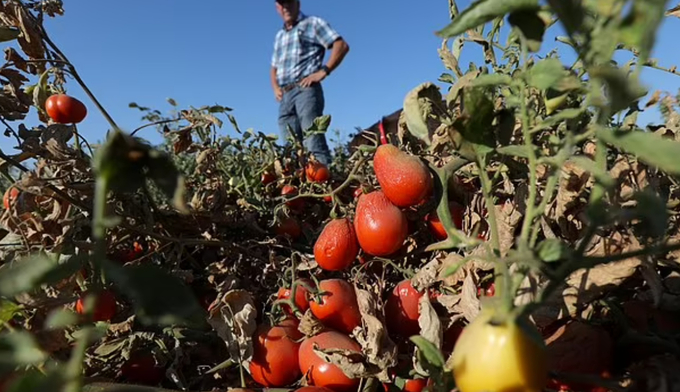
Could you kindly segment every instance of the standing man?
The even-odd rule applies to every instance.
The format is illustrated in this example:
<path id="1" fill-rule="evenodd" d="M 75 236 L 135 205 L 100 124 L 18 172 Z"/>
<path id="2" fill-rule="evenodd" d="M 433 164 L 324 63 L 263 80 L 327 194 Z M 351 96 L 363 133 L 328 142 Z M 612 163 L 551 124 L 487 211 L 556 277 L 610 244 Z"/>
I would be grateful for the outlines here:
<path id="1" fill-rule="evenodd" d="M 270 76 L 276 100 L 280 102 L 278 125 L 285 136 L 289 125 L 297 139 L 303 140 L 303 131 L 311 126 L 314 119 L 322 115 L 324 110 L 324 95 L 321 82 L 338 67 L 349 50 L 349 46 L 344 40 L 324 19 L 314 16 L 308 16 L 300 12 L 300 0 L 276 0 L 276 10 L 283 20 L 283 28 L 276 33 Z M 331 159 L 328 145 L 324 134 L 314 134 L 304 140 L 303 144 L 308 151 L 312 153 L 319 162 L 328 165 Z M 329 61 L 323 64 L 326 48 L 331 50 Z"/>

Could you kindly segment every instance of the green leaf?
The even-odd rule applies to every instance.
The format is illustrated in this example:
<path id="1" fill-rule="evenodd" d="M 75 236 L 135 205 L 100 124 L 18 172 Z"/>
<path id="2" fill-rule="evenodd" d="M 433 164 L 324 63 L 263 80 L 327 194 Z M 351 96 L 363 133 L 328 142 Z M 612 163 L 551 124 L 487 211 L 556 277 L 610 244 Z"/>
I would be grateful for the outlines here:
<path id="1" fill-rule="evenodd" d="M 567 245 L 560 240 L 556 238 L 552 239 L 546 239 L 539 243 L 536 250 L 538 257 L 543 261 L 547 263 L 555 262 L 561 260 L 563 260 L 567 258 L 571 255 L 572 251 Z"/>
<path id="2" fill-rule="evenodd" d="M 471 86 L 476 87 L 504 85 L 508 85 L 512 83 L 512 79 L 509 75 L 499 74 L 493 73 L 495 74 L 489 74 L 481 75 L 473 80 L 471 83 Z"/>
<path id="3" fill-rule="evenodd" d="M 610 188 L 615 185 L 615 181 L 608 172 L 596 164 L 597 163 L 590 158 L 585 156 L 575 155 L 577 156 L 572 156 L 569 160 L 581 168 L 590 173 L 594 176 L 596 180 L 606 188 Z"/>
<path id="4" fill-rule="evenodd" d="M 78 323 L 79 318 L 77 314 L 70 310 L 58 308 L 48 314 L 47 318 L 45 322 L 45 329 L 59 329 L 74 325 Z"/>
<path id="5" fill-rule="evenodd" d="M 411 134 L 429 145 L 431 144 L 431 140 L 427 123 L 428 118 L 435 114 L 436 106 L 442 104 L 442 96 L 437 86 L 430 82 L 425 82 L 410 91 L 405 97 L 403 105 L 403 112 L 408 129 Z"/>
<path id="6" fill-rule="evenodd" d="M 543 41 L 543 37 L 547 25 L 544 19 L 540 17 L 537 10 L 522 9 L 511 13 L 508 18 L 508 22 L 513 26 L 519 29 L 524 37 L 526 38 L 528 50 L 532 52 L 539 52 Z"/>
<path id="7" fill-rule="evenodd" d="M 623 42 L 639 51 L 639 62 L 644 64 L 647 60 L 655 44 L 655 36 L 665 13 L 665 6 L 668 0 L 634 0 L 630 12 L 622 22 L 619 29 L 620 33 L 620 37 Z"/>
<path id="8" fill-rule="evenodd" d="M 441 368 L 444 366 L 445 362 L 444 358 L 440 350 L 432 343 L 430 341 L 419 335 L 409 337 L 411 341 L 418 346 L 418 348 L 427 362 L 433 366 L 437 368 Z"/>
<path id="9" fill-rule="evenodd" d="M 13 302 L 4 299 L 0 299 L 0 324 L 8 322 L 14 318 L 18 314 L 19 314 L 22 308 L 21 306 Z"/>
<path id="10" fill-rule="evenodd" d="M 171 200 L 174 207 L 183 212 L 188 212 L 184 202 L 184 178 L 177 169 L 171 157 L 167 154 L 158 150 L 149 150 L 148 171 L 148 176 L 158 187 L 169 200 Z"/>
<path id="11" fill-rule="evenodd" d="M 54 283 L 73 275 L 83 266 L 83 257 L 73 257 L 66 261 L 61 263 L 45 255 L 33 255 L 10 264 L 6 264 L 0 267 L 0 296 L 11 297 L 23 293 L 30 292 L 38 288 L 40 285 Z"/>
<path id="12" fill-rule="evenodd" d="M 205 321 L 205 311 L 199 304 L 192 290 L 178 279 L 157 266 L 146 264 L 129 267 L 124 267 L 108 261 L 104 263 L 104 268 L 107 274 L 116 285 L 119 291 L 131 299 L 137 315 L 144 324 L 151 325 L 155 324 L 162 325 L 202 325 Z"/>
<path id="13" fill-rule="evenodd" d="M 668 227 L 669 214 L 667 210 L 666 202 L 655 192 L 648 188 L 634 194 L 634 199 L 638 202 L 635 211 L 636 215 L 641 218 L 645 229 L 649 236 L 655 238 L 660 238 L 664 236 Z"/>
<path id="14" fill-rule="evenodd" d="M 529 158 L 529 151 L 527 146 L 523 145 L 510 145 L 497 148 L 496 151 L 501 154 L 519 157 L 522 158 Z"/>
<path id="15" fill-rule="evenodd" d="M 577 32 L 581 31 L 586 15 L 585 11 L 581 3 L 581 0 L 547 0 L 548 3 L 551 8 L 557 15 L 560 21 L 564 26 L 568 33 L 573 36 Z"/>
<path id="16" fill-rule="evenodd" d="M 590 68 L 589 72 L 592 77 L 602 80 L 608 86 L 608 91 L 610 115 L 613 115 L 628 107 L 634 102 L 645 96 L 647 92 L 639 83 L 636 79 L 628 77 L 626 73 L 620 69 L 609 66 L 599 66 Z"/>
<path id="17" fill-rule="evenodd" d="M 39 364 L 47 359 L 47 355 L 40 349 L 33 335 L 28 332 L 22 331 L 0 334 L 0 372 L 15 370 L 16 367 L 26 365 L 35 365 Z"/>
<path id="18" fill-rule="evenodd" d="M 325 134 L 330 126 L 331 120 L 331 115 L 323 115 L 314 119 L 312 123 L 309 128 L 305 131 L 305 135 L 320 134 Z"/>
<path id="19" fill-rule="evenodd" d="M 561 61 L 555 58 L 547 58 L 540 61 L 528 71 L 527 82 L 532 86 L 538 89 L 543 90 L 556 86 L 565 77 L 567 73 Z"/>
<path id="20" fill-rule="evenodd" d="M 637 129 L 630 131 L 618 131 L 607 128 L 598 128 L 596 132 L 597 137 L 603 141 L 617 148 L 635 156 L 642 161 L 650 165 L 658 168 L 669 174 L 676 175 L 680 175 L 680 166 L 678 163 L 678 157 L 680 157 L 680 142 L 661 137 L 660 135 L 650 133 Z"/>
<path id="21" fill-rule="evenodd" d="M 494 19 L 505 15 L 514 11 L 525 9 L 536 9 L 538 6 L 538 0 L 482 0 L 473 3 L 466 9 L 456 17 L 453 20 L 448 26 L 436 32 L 437 35 L 443 38 L 449 38 L 461 34 L 467 30 L 475 28 Z"/>
<path id="22" fill-rule="evenodd" d="M 467 147 L 465 144 L 470 145 L 476 154 L 484 154 L 493 150 L 496 146 L 496 137 L 494 129 L 492 125 L 494 118 L 494 105 L 488 94 L 486 89 L 481 87 L 469 87 L 464 89 L 463 94 L 463 116 L 456 121 L 455 128 L 459 130 L 464 140 L 460 150 L 463 155 Z"/>

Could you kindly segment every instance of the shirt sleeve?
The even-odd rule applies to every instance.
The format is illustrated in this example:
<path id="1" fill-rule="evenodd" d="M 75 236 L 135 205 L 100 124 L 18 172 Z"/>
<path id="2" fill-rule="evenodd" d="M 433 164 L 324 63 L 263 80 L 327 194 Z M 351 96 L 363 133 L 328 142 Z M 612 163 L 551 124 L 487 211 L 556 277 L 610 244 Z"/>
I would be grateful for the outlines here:
<path id="1" fill-rule="evenodd" d="M 340 38 L 340 34 L 330 26 L 328 22 L 321 18 L 315 16 L 314 21 L 314 32 L 316 40 L 322 45 L 326 48 L 330 48 L 335 41 Z"/>

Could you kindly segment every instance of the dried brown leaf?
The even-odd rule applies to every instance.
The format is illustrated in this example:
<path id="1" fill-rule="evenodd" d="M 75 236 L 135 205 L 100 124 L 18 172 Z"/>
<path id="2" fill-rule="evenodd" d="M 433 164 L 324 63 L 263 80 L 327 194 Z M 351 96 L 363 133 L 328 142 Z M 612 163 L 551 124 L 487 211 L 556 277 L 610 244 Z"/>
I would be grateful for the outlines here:
<path id="1" fill-rule="evenodd" d="M 581 305 L 589 303 L 610 289 L 616 287 L 635 273 L 641 264 L 641 259 L 636 257 L 614 262 L 598 265 L 593 268 L 577 270 L 567 278 L 567 288 L 563 291 L 564 301 L 571 315 L 575 315 Z M 604 257 L 639 250 L 641 247 L 639 242 L 633 235 L 616 232 L 607 237 L 601 237 L 586 255 L 593 257 Z"/>
<path id="2" fill-rule="evenodd" d="M 320 349 L 316 343 L 313 344 L 313 352 L 325 361 L 335 365 L 341 369 L 349 378 L 369 378 L 376 374 L 376 368 L 368 363 L 364 354 L 352 350 L 336 349 Z"/>
<path id="3" fill-rule="evenodd" d="M 224 295 L 219 296 L 211 306 L 208 319 L 209 324 L 214 328 L 217 333 L 225 342 L 229 351 L 232 360 L 245 366 L 249 365 L 253 352 L 252 337 L 257 327 L 256 321 L 257 313 L 257 309 L 251 294 L 247 291 L 239 289 L 227 291 Z"/>
<path id="4" fill-rule="evenodd" d="M 674 7 L 666 11 L 666 16 L 674 16 L 680 18 L 680 4 L 679 4 Z"/>
<path id="5" fill-rule="evenodd" d="M 449 269 L 460 265 L 464 258 L 460 254 L 453 252 L 449 252 L 441 261 L 439 267 L 438 277 L 438 281 L 442 282 L 448 286 L 454 286 L 461 282 L 465 279 L 466 274 L 466 270 L 462 266 L 454 273 L 448 276 L 444 276 Z"/>
<path id="6" fill-rule="evenodd" d="M 370 365 L 374 365 L 372 372 L 378 371 L 373 375 L 383 382 L 389 382 L 389 377 L 388 370 L 397 364 L 398 349 L 396 345 L 390 338 L 381 316 L 382 314 L 377 302 L 378 295 L 362 289 L 355 285 L 355 289 L 359 308 L 363 320 L 364 328 L 355 328 L 354 333 L 355 339 L 361 346 L 366 359 Z"/>
<path id="7" fill-rule="evenodd" d="M 307 309 L 300 321 L 298 329 L 302 334 L 309 337 L 316 335 L 327 328 L 312 314 L 311 310 Z"/>
<path id="8" fill-rule="evenodd" d="M 443 336 L 443 330 L 441 321 L 438 316 L 427 295 L 423 295 L 419 300 L 418 304 L 419 314 L 418 321 L 420 328 L 420 335 L 436 346 L 437 348 L 441 349 L 441 347 Z"/>
<path id="9" fill-rule="evenodd" d="M 441 262 L 439 259 L 435 258 L 430 261 L 419 269 L 415 275 L 411 279 L 411 283 L 413 287 L 417 290 L 422 292 L 436 283 Z"/>
<path id="10" fill-rule="evenodd" d="M 502 258 L 507 255 L 509 250 L 514 246 L 516 236 L 515 231 L 519 224 L 523 215 L 516 207 L 514 203 L 507 199 L 504 204 L 495 206 L 500 246 L 500 253 Z"/>
<path id="11" fill-rule="evenodd" d="M 566 212 L 574 206 L 579 204 L 579 197 L 587 188 L 591 186 L 594 180 L 592 176 L 582 168 L 571 161 L 567 161 L 562 168 L 559 186 L 556 198 L 556 206 L 552 216 L 555 221 L 567 215 Z"/>
<path id="12" fill-rule="evenodd" d="M 29 59 L 45 59 L 45 49 L 40 28 L 35 22 L 33 18 L 19 1 L 10 1 L 8 2 L 0 2 L 0 22 L 8 26 L 16 27 L 20 29 L 22 33 L 17 40 L 22 50 Z M 44 72 L 45 68 L 45 63 L 36 63 L 38 73 Z"/>
<path id="13" fill-rule="evenodd" d="M 468 273 L 463 284 L 460 301 L 455 312 L 462 314 L 468 322 L 472 322 L 478 315 L 481 310 L 481 306 L 479 298 L 477 296 L 477 286 L 475 277 L 472 273 Z"/>
<path id="14" fill-rule="evenodd" d="M 648 102 L 645 104 L 645 108 L 648 108 L 656 104 L 660 101 L 661 96 L 661 92 L 660 90 L 656 90 L 650 98 Z"/>

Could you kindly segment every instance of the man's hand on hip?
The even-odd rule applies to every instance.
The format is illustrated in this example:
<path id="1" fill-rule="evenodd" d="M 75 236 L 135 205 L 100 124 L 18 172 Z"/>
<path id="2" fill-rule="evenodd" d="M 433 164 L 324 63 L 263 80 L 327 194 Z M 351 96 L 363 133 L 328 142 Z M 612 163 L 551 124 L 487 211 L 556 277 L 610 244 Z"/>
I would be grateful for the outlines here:
<path id="1" fill-rule="evenodd" d="M 320 70 L 302 79 L 299 84 L 302 87 L 308 87 L 312 85 L 313 83 L 320 82 L 327 76 L 326 72 L 322 70 Z"/>
<path id="2" fill-rule="evenodd" d="M 277 87 L 274 88 L 274 91 L 275 97 L 277 101 L 281 101 L 283 94 L 283 92 L 281 88 L 277 86 Z"/>

